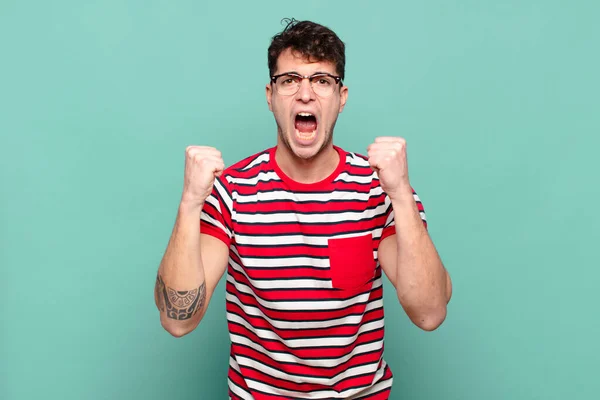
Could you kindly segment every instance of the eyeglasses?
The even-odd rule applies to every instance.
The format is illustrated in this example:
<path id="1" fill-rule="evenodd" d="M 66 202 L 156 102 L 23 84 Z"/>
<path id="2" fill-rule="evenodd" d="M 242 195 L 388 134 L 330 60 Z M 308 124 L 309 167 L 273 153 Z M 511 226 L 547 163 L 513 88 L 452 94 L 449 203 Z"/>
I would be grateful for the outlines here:
<path id="1" fill-rule="evenodd" d="M 293 95 L 297 93 L 304 78 L 305 79 L 309 79 L 310 85 L 315 94 L 321 97 L 326 97 L 332 94 L 336 85 L 341 82 L 341 77 L 326 73 L 318 73 L 311 76 L 305 76 L 295 73 L 286 73 L 278 75 L 272 76 L 271 80 L 275 85 L 277 92 L 281 95 Z"/>

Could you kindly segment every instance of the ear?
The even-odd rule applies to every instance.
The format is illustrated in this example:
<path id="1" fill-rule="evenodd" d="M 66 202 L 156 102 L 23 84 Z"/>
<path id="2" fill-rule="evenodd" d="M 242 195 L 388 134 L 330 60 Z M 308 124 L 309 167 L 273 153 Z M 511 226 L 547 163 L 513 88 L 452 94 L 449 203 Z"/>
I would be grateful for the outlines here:
<path id="1" fill-rule="evenodd" d="M 266 97 L 268 105 L 270 111 L 273 111 L 272 106 L 272 86 L 269 82 L 266 86 Z"/>
<path id="2" fill-rule="evenodd" d="M 344 85 L 340 90 L 340 103 L 339 112 L 340 114 L 343 110 L 347 101 L 348 95 L 348 87 Z"/>

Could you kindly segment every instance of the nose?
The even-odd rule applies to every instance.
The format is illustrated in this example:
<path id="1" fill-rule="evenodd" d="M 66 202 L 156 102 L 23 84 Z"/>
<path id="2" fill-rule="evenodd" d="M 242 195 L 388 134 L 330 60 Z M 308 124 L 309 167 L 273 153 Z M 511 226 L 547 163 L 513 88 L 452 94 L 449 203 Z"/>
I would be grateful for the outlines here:
<path id="1" fill-rule="evenodd" d="M 309 79 L 304 78 L 300 83 L 300 86 L 297 95 L 298 100 L 299 100 L 306 103 L 310 101 L 315 99 L 315 94 L 311 86 Z"/>

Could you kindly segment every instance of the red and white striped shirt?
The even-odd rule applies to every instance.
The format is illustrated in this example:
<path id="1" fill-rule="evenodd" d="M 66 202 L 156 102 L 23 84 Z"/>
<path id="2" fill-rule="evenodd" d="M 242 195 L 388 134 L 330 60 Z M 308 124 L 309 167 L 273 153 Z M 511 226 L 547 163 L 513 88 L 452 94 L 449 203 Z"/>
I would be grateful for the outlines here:
<path id="1" fill-rule="evenodd" d="M 221 177 L 216 179 L 211 196 L 206 200 L 201 219 L 201 232 L 215 236 L 227 244 L 230 250 L 226 287 L 226 307 L 231 346 L 228 380 L 230 399 L 271 399 L 294 398 L 319 399 L 388 399 L 392 384 L 392 371 L 383 359 L 384 339 L 384 320 L 382 272 L 376 255 L 380 240 L 395 233 L 394 218 L 390 200 L 382 190 L 377 177 L 364 156 L 347 152 L 336 146 L 341 159 L 338 167 L 326 180 L 311 184 L 301 184 L 288 178 L 275 162 L 275 147 L 249 157 L 226 169 Z M 413 191 L 425 226 L 426 220 L 421 202 Z"/>

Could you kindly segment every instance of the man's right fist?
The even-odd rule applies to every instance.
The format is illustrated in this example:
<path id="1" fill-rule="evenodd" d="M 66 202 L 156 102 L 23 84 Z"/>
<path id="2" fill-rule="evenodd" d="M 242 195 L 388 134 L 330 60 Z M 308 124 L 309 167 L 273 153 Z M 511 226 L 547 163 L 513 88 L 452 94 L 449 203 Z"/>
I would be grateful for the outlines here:
<path id="1" fill-rule="evenodd" d="M 182 202 L 189 206 L 196 207 L 202 207 L 207 197 L 211 194 L 215 178 L 221 175 L 225 167 L 220 151 L 212 147 L 202 146 L 187 146 L 186 151 L 184 181 L 184 185 L 182 197 Z"/>

